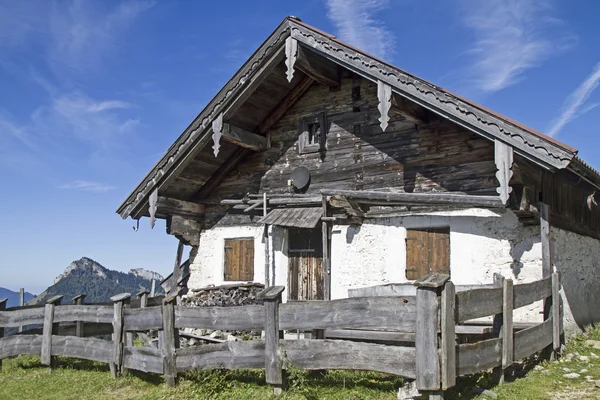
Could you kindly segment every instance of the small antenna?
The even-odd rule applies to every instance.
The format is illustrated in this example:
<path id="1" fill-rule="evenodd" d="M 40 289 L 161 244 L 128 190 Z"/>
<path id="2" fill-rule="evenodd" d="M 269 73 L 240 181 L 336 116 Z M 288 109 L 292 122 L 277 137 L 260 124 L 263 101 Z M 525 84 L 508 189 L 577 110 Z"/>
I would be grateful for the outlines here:
<path id="1" fill-rule="evenodd" d="M 140 222 L 138 218 L 136 221 L 136 226 L 135 226 L 131 228 L 135 231 L 133 232 L 137 232 L 139 229 L 139 222 Z"/>

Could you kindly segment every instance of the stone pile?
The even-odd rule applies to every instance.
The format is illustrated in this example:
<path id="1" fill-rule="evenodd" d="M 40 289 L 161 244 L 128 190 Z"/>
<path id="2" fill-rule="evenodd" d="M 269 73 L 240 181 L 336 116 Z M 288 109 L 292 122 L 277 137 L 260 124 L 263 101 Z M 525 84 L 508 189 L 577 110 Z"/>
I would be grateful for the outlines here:
<path id="1" fill-rule="evenodd" d="M 216 286 L 213 285 L 198 289 L 194 289 L 191 293 L 182 298 L 182 306 L 189 307 L 211 307 L 215 306 L 224 307 L 231 307 L 258 304 L 262 304 L 262 301 L 258 299 L 258 293 L 264 289 L 264 284 L 249 282 L 244 284 L 232 284 Z M 238 331 L 222 331 L 218 330 L 186 328 L 180 331 L 180 346 L 183 347 L 213 343 L 219 343 L 228 341 L 260 339 L 261 331 L 256 332 Z"/>

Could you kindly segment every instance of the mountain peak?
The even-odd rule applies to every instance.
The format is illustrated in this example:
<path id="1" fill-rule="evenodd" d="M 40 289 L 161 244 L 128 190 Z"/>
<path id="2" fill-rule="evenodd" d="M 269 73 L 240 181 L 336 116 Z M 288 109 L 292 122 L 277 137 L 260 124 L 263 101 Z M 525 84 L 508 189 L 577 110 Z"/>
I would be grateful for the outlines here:
<path id="1" fill-rule="evenodd" d="M 54 280 L 54 284 L 58 283 L 59 281 L 63 279 L 74 271 L 87 272 L 97 275 L 102 278 L 106 278 L 107 269 L 97 262 L 87 257 L 83 257 L 78 260 L 72 262 L 65 270 L 65 271 Z"/>
<path id="2" fill-rule="evenodd" d="M 161 275 L 155 272 L 147 270 L 143 268 L 135 268 L 129 270 L 129 274 L 131 274 L 137 277 L 148 280 L 156 280 L 160 282 L 164 279 Z"/>

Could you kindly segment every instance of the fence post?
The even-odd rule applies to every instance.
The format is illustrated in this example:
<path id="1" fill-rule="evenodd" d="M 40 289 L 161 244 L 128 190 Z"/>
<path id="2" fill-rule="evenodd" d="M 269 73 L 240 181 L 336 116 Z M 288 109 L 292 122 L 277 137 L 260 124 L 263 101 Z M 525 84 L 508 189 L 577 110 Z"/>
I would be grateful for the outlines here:
<path id="1" fill-rule="evenodd" d="M 114 304 L 113 329 L 113 333 L 112 337 L 114 349 L 113 352 L 113 361 L 109 365 L 112 377 L 115 378 L 121 374 L 122 370 L 123 346 L 123 311 L 124 303 L 130 301 L 131 293 L 123 293 L 112 297 L 110 299 Z"/>
<path id="2" fill-rule="evenodd" d="M 156 280 L 157 279 L 152 279 L 152 280 L 151 288 L 150 297 L 155 297 Z"/>
<path id="3" fill-rule="evenodd" d="M 501 380 L 502 384 L 504 381 L 506 369 L 512 365 L 514 357 L 514 338 L 513 321 L 514 299 L 513 280 L 504 280 L 503 283 L 503 314 L 502 312 L 503 319 L 501 335 L 502 339 L 502 363 L 501 367 L 502 369 Z"/>
<path id="4" fill-rule="evenodd" d="M 429 400 L 439 399 L 443 399 L 444 395 L 441 388 L 440 358 L 438 354 L 438 348 L 439 308 L 438 298 L 444 285 L 449 279 L 449 275 L 443 274 L 430 274 L 418 279 L 414 284 L 417 286 L 416 300 L 417 304 L 415 354 L 416 352 L 416 386 L 419 391 L 428 396 Z"/>
<path id="5" fill-rule="evenodd" d="M 5 298 L 2 298 L 4 299 L 0 299 L 0 311 L 6 309 L 7 300 L 9 299 Z M 0 326 L 0 340 L 4 335 L 4 328 Z M 0 373 L 2 370 L 2 360 L 0 357 Z"/>
<path id="6" fill-rule="evenodd" d="M 147 307 L 147 306 L 149 291 L 144 289 L 145 290 L 140 291 L 137 295 L 140 300 L 140 308 L 144 308 Z"/>
<path id="7" fill-rule="evenodd" d="M 456 348 L 455 315 L 456 305 L 455 287 L 452 281 L 447 281 L 442 289 L 441 300 L 441 372 L 442 391 L 454 386 L 456 383 Z"/>
<path id="8" fill-rule="evenodd" d="M 58 333 L 58 324 L 54 324 L 54 312 L 55 306 L 60 304 L 63 296 L 59 295 L 48 299 L 45 306 L 44 315 L 43 333 L 40 361 L 44 365 L 48 365 L 53 369 L 56 365 L 56 358 L 51 355 L 52 341 L 52 335 Z"/>
<path id="9" fill-rule="evenodd" d="M 80 321 L 76 321 L 76 336 L 79 337 L 83 337 L 84 335 L 84 322 Z M 83 305 L 87 294 L 83 293 L 82 293 L 77 296 L 73 297 L 72 302 L 73 300 L 73 304 L 79 305 Z"/>
<path id="10" fill-rule="evenodd" d="M 25 303 L 24 300 L 24 288 L 20 288 L 19 291 L 19 306 L 23 307 Z M 19 326 L 18 329 L 18 333 L 24 332 L 23 331 L 23 326 Z"/>
<path id="11" fill-rule="evenodd" d="M 274 386 L 274 392 L 276 395 L 281 394 L 283 382 L 283 361 L 279 346 L 279 304 L 281 303 L 282 293 L 286 288 L 283 286 L 273 286 L 263 290 L 258 294 L 258 298 L 264 300 L 265 320 L 265 360 L 266 382 Z"/>
<path id="12" fill-rule="evenodd" d="M 559 274 L 555 272 L 552 275 L 552 307 L 553 329 L 553 349 L 555 353 L 555 359 L 556 357 L 556 353 L 560 350 L 561 344 L 561 323 L 562 319 L 561 312 L 560 284 L 560 279 Z"/>
<path id="13" fill-rule="evenodd" d="M 164 372 L 167 384 L 170 386 L 175 386 L 177 376 L 176 363 L 176 347 L 175 324 L 175 319 L 174 306 L 177 299 L 177 293 L 163 300 L 162 310 L 163 318 L 163 336 L 162 347 L 164 358 Z"/>

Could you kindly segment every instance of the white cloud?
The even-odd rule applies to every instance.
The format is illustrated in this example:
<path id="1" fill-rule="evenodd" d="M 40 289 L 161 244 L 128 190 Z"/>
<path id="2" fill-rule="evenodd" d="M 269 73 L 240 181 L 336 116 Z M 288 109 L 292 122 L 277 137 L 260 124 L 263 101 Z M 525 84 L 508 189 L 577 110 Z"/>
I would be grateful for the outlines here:
<path id="1" fill-rule="evenodd" d="M 551 57 L 564 51 L 573 45 L 575 37 L 566 31 L 561 21 L 553 16 L 553 10 L 548 1 L 542 0 L 488 0 L 484 1 L 464 0 L 465 12 L 464 24 L 474 32 L 475 42 L 468 52 L 473 58 L 474 63 L 468 71 L 469 78 L 478 89 L 487 92 L 499 91 L 522 80 L 527 70 L 538 66 Z"/>
<path id="2" fill-rule="evenodd" d="M 391 31 L 380 21 L 375 19 L 375 15 L 389 7 L 389 0 L 326 0 L 326 4 L 328 11 L 327 15 L 337 28 L 339 37 L 350 44 L 373 55 L 383 59 L 393 54 L 395 42 L 395 38 Z"/>
<path id="3" fill-rule="evenodd" d="M 598 103 L 585 104 L 590 96 L 600 83 L 600 62 L 594 68 L 592 72 L 566 99 L 564 103 L 560 114 L 552 123 L 548 131 L 549 136 L 555 136 L 561 131 L 564 126 L 574 119 L 586 113 L 599 105 Z"/>
<path id="4" fill-rule="evenodd" d="M 58 186 L 59 189 L 66 189 L 87 191 L 95 193 L 104 193 L 117 188 L 114 186 L 108 185 L 101 183 L 82 180 L 76 180 L 73 182 L 69 183 Z"/>

